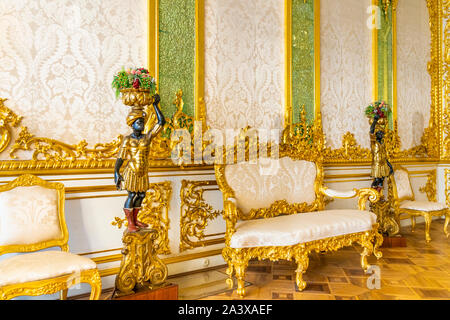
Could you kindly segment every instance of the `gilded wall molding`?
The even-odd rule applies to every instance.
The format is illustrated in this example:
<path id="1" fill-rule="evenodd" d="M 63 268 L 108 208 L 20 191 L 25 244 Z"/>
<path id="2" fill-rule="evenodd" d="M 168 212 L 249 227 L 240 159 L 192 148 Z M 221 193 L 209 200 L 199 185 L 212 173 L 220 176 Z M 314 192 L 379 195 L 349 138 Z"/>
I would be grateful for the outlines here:
<path id="1" fill-rule="evenodd" d="M 443 66 L 442 82 L 443 81 L 442 85 L 444 97 L 444 101 L 442 109 L 443 110 L 441 126 L 441 134 L 443 139 L 443 143 L 441 145 L 441 159 L 450 159 L 450 89 L 450 25 L 449 21 L 450 11 L 450 0 L 442 0 L 442 13 L 445 19 L 443 46 L 442 62 Z"/>
<path id="2" fill-rule="evenodd" d="M 426 193 L 428 201 L 435 202 L 437 202 L 436 178 L 437 171 L 437 169 L 430 170 L 427 176 L 427 181 L 425 185 L 419 189 L 420 192 L 425 193 Z"/>
<path id="3" fill-rule="evenodd" d="M 207 240 L 204 240 L 205 236 L 204 232 L 209 220 L 210 221 L 222 214 L 222 210 L 216 210 L 209 204 L 205 200 L 203 196 L 205 189 L 204 187 L 218 185 L 215 180 L 198 181 L 182 180 L 182 185 L 180 191 L 181 206 L 180 207 L 180 242 L 179 247 L 181 252 L 191 249 L 224 242 L 223 238 Z"/>
<path id="4" fill-rule="evenodd" d="M 138 219 L 144 223 L 148 224 L 150 228 L 158 231 L 158 237 L 156 242 L 157 250 L 157 254 L 161 254 L 166 255 L 171 254 L 168 232 L 170 225 L 169 213 L 170 209 L 170 202 L 172 198 L 172 185 L 171 181 L 163 181 L 165 182 L 151 183 L 149 184 L 149 188 L 142 204 L 142 208 L 139 212 Z M 114 221 L 111 224 L 118 227 L 119 229 L 126 225 L 126 218 L 115 217 Z"/>

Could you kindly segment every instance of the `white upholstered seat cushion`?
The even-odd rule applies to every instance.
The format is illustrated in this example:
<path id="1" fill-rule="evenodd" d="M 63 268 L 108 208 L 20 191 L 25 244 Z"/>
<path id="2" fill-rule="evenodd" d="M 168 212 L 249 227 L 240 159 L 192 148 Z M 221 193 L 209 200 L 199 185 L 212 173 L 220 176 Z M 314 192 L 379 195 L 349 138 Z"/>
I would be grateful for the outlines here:
<path id="1" fill-rule="evenodd" d="M 352 233 L 356 233 L 371 230 L 373 225 L 377 219 L 376 215 L 368 211 L 354 210 L 342 209 L 344 210 L 327 210 L 274 217 L 274 218 L 241 221 L 236 224 L 236 231 L 231 238 L 230 247 L 236 248 L 271 246 L 288 246 Z"/>
<path id="2" fill-rule="evenodd" d="M 444 209 L 448 207 L 444 204 L 438 202 L 422 201 L 403 201 L 400 206 L 400 208 L 404 209 L 408 209 L 420 211 L 436 211 Z"/>
<path id="3" fill-rule="evenodd" d="M 47 279 L 83 271 L 96 268 L 96 263 L 88 258 L 66 252 L 56 251 L 42 251 L 38 252 L 22 254 L 8 258 L 0 262 L 0 287 L 10 284 L 21 283 Z"/>

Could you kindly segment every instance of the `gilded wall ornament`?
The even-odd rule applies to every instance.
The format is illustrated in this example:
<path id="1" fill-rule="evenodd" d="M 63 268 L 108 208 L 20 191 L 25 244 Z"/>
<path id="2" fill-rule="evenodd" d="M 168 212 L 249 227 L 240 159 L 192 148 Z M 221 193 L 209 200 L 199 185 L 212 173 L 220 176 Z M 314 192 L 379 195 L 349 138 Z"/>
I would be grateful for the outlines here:
<path id="1" fill-rule="evenodd" d="M 158 245 L 157 254 L 161 254 L 165 255 L 171 253 L 168 232 L 170 225 L 169 213 L 170 209 L 170 203 L 172 196 L 172 185 L 170 181 L 163 181 L 165 182 L 151 183 L 149 184 L 149 188 L 147 194 L 142 203 L 142 207 L 138 215 L 138 219 L 144 223 L 148 224 L 150 228 L 158 231 L 158 238 L 155 243 Z M 127 225 L 126 218 L 115 217 L 114 221 L 111 224 L 118 227 L 119 229 Z"/>
<path id="2" fill-rule="evenodd" d="M 12 134 L 11 130 L 11 126 L 16 127 L 21 123 L 22 117 L 17 115 L 11 110 L 7 107 L 6 107 L 4 103 L 7 99 L 0 98 L 0 153 L 5 150 L 8 146 L 10 142 Z"/>
<path id="3" fill-rule="evenodd" d="M 181 202 L 180 211 L 180 252 L 190 249 L 223 242 L 223 238 L 208 240 L 204 240 L 205 236 L 204 232 L 208 224 L 208 222 L 214 219 L 224 212 L 220 210 L 216 210 L 209 204 L 205 200 L 203 196 L 205 189 L 202 187 L 217 185 L 216 181 L 212 180 L 200 181 L 194 181 L 182 180 L 180 195 Z"/>
<path id="4" fill-rule="evenodd" d="M 427 176 L 427 181 L 425 185 L 419 189 L 420 192 L 425 193 L 426 193 L 428 201 L 435 202 L 437 202 L 436 178 L 436 176 L 437 171 L 435 168 L 434 170 L 430 170 L 429 174 Z"/>

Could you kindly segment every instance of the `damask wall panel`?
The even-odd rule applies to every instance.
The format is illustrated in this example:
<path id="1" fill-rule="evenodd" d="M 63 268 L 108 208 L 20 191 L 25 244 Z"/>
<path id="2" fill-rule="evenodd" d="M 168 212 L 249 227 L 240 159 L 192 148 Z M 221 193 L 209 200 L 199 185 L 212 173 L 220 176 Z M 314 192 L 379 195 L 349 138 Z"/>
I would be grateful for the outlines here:
<path id="1" fill-rule="evenodd" d="M 362 147 L 369 148 L 370 144 L 368 133 L 370 127 L 364 114 L 364 108 L 372 101 L 372 59 L 371 54 L 372 44 L 371 31 L 367 26 L 367 21 L 370 17 L 366 10 L 371 4 L 371 0 L 321 0 L 320 24 L 321 42 L 321 108 L 324 132 L 325 132 L 328 146 L 340 149 L 342 137 L 348 131 L 354 134 L 357 141 Z"/>
<path id="2" fill-rule="evenodd" d="M 124 120 L 128 111 L 121 101 L 115 98 L 111 85 L 113 75 L 123 67 L 147 66 L 147 0 L 75 0 L 71 1 L 49 0 L 19 0 L 17 1 L 0 1 L 0 97 L 9 99 L 7 104 L 15 113 L 24 117 L 21 124 L 29 129 L 35 136 L 46 137 L 74 144 L 84 139 L 91 145 L 101 142 L 110 142 L 120 134 L 126 134 L 129 130 Z M 6 151 L 1 157 L 7 159 Z"/>
<path id="3" fill-rule="evenodd" d="M 258 128 L 282 128 L 284 111 L 284 0 L 205 0 L 205 96 L 207 120 L 207 125 L 215 129 L 239 129 L 248 125 Z"/>
<path id="4" fill-rule="evenodd" d="M 431 94 L 431 79 L 427 69 L 427 64 L 430 59 L 430 53 L 431 33 L 429 23 L 429 15 L 426 0 L 399 0 L 397 10 L 397 100 L 398 130 L 402 145 L 402 149 L 407 149 L 420 144 L 424 128 L 428 127 L 428 123 L 430 118 Z"/>

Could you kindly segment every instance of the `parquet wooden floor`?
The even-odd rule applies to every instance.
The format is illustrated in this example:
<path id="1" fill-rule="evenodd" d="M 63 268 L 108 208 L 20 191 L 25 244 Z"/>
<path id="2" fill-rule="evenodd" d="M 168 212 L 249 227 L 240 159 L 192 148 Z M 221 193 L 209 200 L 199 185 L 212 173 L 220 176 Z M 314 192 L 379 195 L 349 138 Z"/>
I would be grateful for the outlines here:
<path id="1" fill-rule="evenodd" d="M 311 254 L 309 267 L 303 278 L 307 281 L 307 286 L 304 291 L 299 292 L 295 283 L 295 264 L 287 261 L 272 262 L 268 261 L 251 261 L 246 276 L 246 281 L 252 284 L 246 287 L 246 299 L 252 299 L 265 300 L 272 299 L 293 300 L 297 299 L 332 300 L 349 300 L 444 299 L 450 300 L 450 239 L 446 238 L 443 232 L 443 220 L 437 220 L 432 222 L 431 233 L 432 241 L 428 245 L 425 241 L 424 230 L 424 224 L 417 224 L 416 230 L 413 234 L 408 226 L 400 230 L 407 240 L 407 247 L 399 248 L 382 248 L 383 256 L 379 261 L 373 255 L 368 259 L 369 264 L 379 266 L 381 283 L 379 289 L 368 289 L 369 274 L 365 274 L 360 265 L 360 255 L 361 249 L 358 245 L 342 249 L 336 252 L 323 254 Z M 235 291 L 228 290 L 222 293 L 208 296 L 202 299 L 239 299 Z M 221 268 L 219 272 L 225 272 L 225 268 Z"/>

